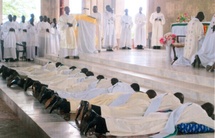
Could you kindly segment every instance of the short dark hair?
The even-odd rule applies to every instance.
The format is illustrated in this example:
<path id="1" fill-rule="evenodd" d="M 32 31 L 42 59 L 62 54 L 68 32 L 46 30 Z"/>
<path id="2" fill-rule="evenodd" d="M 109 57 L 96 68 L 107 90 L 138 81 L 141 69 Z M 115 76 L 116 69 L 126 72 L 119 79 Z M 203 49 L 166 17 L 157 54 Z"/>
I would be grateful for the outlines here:
<path id="1" fill-rule="evenodd" d="M 132 83 L 131 85 L 131 89 L 132 87 L 135 92 L 139 92 L 140 91 L 140 87 L 138 83 Z"/>
<path id="2" fill-rule="evenodd" d="M 76 66 L 72 66 L 68 69 L 72 69 L 73 70 L 77 68 Z"/>
<path id="3" fill-rule="evenodd" d="M 64 65 L 60 62 L 58 62 L 54 65 L 57 67 Z"/>
<path id="4" fill-rule="evenodd" d="M 111 80 L 111 84 L 114 85 L 118 82 L 120 81 L 116 78 L 112 78 Z"/>
<path id="5" fill-rule="evenodd" d="M 198 12 L 196 16 L 196 18 L 197 18 L 201 21 L 203 21 L 205 17 L 203 12 Z"/>
<path id="6" fill-rule="evenodd" d="M 150 89 L 146 91 L 146 93 L 150 99 L 151 99 L 157 96 L 156 92 L 154 90 Z"/>
<path id="7" fill-rule="evenodd" d="M 98 75 L 97 78 L 99 80 L 104 79 L 104 76 L 102 75 Z"/>
<path id="8" fill-rule="evenodd" d="M 90 71 L 88 71 L 87 73 L 86 71 L 86 76 L 94 76 L 94 73 Z"/>
<path id="9" fill-rule="evenodd" d="M 174 95 L 179 99 L 181 104 L 185 103 L 184 102 L 184 95 L 182 93 L 178 92 L 174 93 Z"/>
<path id="10" fill-rule="evenodd" d="M 207 113 L 209 117 L 212 117 L 213 115 L 214 109 L 214 105 L 208 102 L 205 103 L 200 106 L 207 112 Z"/>
<path id="11" fill-rule="evenodd" d="M 86 74 L 88 71 L 88 69 L 86 68 L 82 68 L 81 70 L 81 74 L 82 73 Z"/>

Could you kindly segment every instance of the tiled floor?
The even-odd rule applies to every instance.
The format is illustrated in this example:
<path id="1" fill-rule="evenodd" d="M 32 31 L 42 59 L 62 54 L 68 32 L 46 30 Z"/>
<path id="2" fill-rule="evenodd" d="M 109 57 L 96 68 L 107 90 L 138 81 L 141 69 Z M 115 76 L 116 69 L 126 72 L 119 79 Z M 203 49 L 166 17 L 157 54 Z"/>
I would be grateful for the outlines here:
<path id="1" fill-rule="evenodd" d="M 30 130 L 24 126 L 24 125 L 20 119 L 14 113 L 5 103 L 0 96 L 0 137 L 3 138 L 33 138 L 33 135 L 32 135 Z"/>

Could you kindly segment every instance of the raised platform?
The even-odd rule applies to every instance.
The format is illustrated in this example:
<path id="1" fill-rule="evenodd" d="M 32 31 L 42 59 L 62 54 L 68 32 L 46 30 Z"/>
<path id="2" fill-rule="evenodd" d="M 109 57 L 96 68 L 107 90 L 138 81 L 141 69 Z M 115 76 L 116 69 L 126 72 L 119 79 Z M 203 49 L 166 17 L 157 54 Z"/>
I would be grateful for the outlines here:
<path id="1" fill-rule="evenodd" d="M 135 82 L 139 83 L 143 91 L 145 91 L 149 89 L 153 89 L 160 93 L 161 92 L 181 92 L 185 95 L 186 101 L 199 102 L 197 103 L 208 102 L 214 103 L 214 99 L 215 97 L 214 92 L 215 80 L 214 73 L 208 72 L 202 68 L 198 69 L 190 67 L 173 66 L 166 62 L 166 50 L 158 50 L 146 49 L 144 50 L 120 50 L 112 52 L 103 52 L 96 54 L 84 54 L 80 55 L 80 60 L 58 58 L 57 56 L 53 55 L 49 55 L 44 58 L 37 58 L 35 63 L 43 64 L 49 61 L 61 62 L 69 66 L 74 65 L 80 68 L 86 67 L 92 71 L 97 74 L 102 74 L 108 77 L 116 77 L 125 82 L 131 83 Z"/>

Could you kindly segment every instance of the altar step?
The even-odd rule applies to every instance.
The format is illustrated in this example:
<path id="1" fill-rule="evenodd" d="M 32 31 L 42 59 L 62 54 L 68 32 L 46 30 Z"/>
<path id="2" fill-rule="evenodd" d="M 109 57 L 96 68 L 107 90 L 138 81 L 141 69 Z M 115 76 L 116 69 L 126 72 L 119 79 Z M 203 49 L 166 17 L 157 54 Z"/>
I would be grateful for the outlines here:
<path id="1" fill-rule="evenodd" d="M 72 126 L 54 111 L 51 115 L 49 112 L 50 109 L 45 109 L 43 104 L 39 103 L 39 101 L 33 97 L 32 93 L 30 90 L 24 93 L 23 89 L 22 89 L 17 86 L 10 88 L 7 87 L 6 81 L 1 78 L 0 79 L 0 96 L 5 102 L 19 118 L 22 122 L 25 127 L 31 132 L 34 138 L 65 138 L 70 138 L 74 137 L 81 138 L 79 130 L 78 130 Z M 13 128 L 10 130 L 13 131 Z"/>
<path id="2" fill-rule="evenodd" d="M 203 76 L 193 75 L 189 75 L 189 73 L 185 73 L 179 72 L 179 76 L 176 71 L 172 71 L 174 70 L 169 71 L 164 69 L 158 69 L 150 67 L 147 67 L 118 62 L 117 61 L 100 59 L 96 59 L 93 57 L 86 55 L 81 55 L 80 60 L 64 59 L 51 55 L 49 55 L 44 58 L 37 58 L 35 61 L 36 63 L 43 64 L 47 63 L 49 61 L 60 62 L 66 65 L 71 66 L 73 65 L 81 68 L 85 67 L 97 74 L 101 74 L 107 77 L 111 78 L 115 77 L 124 82 L 130 83 L 138 82 L 143 89 L 144 92 L 149 89 L 153 89 L 159 92 L 182 92 L 185 96 L 185 98 L 193 102 L 210 102 L 214 103 L 214 88 L 210 83 L 215 83 L 211 79 Z M 205 83 L 201 84 L 194 81 L 191 83 L 185 79 L 179 80 L 179 78 L 188 78 L 191 77 L 198 79 L 195 81 L 201 80 L 201 78 L 209 83 Z"/>

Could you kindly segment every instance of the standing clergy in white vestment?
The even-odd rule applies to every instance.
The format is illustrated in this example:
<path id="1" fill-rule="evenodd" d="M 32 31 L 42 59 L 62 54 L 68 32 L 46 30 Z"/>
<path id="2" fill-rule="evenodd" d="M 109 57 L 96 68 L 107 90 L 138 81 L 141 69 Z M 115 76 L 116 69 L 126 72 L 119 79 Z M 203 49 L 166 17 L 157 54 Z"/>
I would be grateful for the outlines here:
<path id="1" fill-rule="evenodd" d="M 197 53 L 198 57 L 200 60 L 202 66 L 207 67 L 205 68 L 209 71 L 212 67 L 212 66 L 215 62 L 215 14 L 214 14 L 210 23 L 210 25 L 208 29 L 205 37 L 201 48 L 200 49 Z M 194 61 L 198 59 L 193 58 L 197 56 L 193 56 L 192 59 L 192 64 L 193 62 Z"/>
<path id="2" fill-rule="evenodd" d="M 27 55 L 27 59 L 30 60 L 34 60 L 35 56 L 35 49 L 37 45 L 38 47 L 37 36 L 38 38 L 36 27 L 34 24 L 34 18 L 31 18 L 29 23 L 27 27 L 27 39 L 26 43 Z"/>
<path id="3" fill-rule="evenodd" d="M 134 38 L 134 44 L 137 49 L 143 49 L 143 46 L 146 46 L 146 34 L 145 29 L 146 17 L 142 12 L 142 7 L 139 8 L 139 12 L 135 17 L 135 22 L 136 26 Z"/>
<path id="4" fill-rule="evenodd" d="M 191 62 L 191 59 L 193 55 L 197 53 L 197 52 L 201 46 L 199 42 L 203 38 L 204 34 L 203 24 L 200 22 L 204 20 L 204 16 L 203 12 L 199 12 L 195 18 L 191 19 L 192 20 L 188 23 L 187 28 L 187 32 L 185 40 L 184 53 L 183 57 Z"/>
<path id="5" fill-rule="evenodd" d="M 96 26 L 96 48 L 100 53 L 101 49 L 101 15 L 102 14 L 98 13 L 98 7 L 97 6 L 93 6 L 93 12 L 91 16 L 95 18 L 96 18 L 96 23 L 97 21 Z"/>
<path id="6" fill-rule="evenodd" d="M 60 41 L 60 57 L 70 58 L 69 57 L 69 56 L 73 56 L 74 59 L 79 59 L 78 55 L 77 46 L 76 38 L 75 34 L 75 30 L 77 26 L 77 22 L 74 16 L 70 14 L 70 9 L 69 7 L 65 7 L 64 9 L 65 13 L 64 15 L 60 16 L 59 21 Z"/>
<path id="7" fill-rule="evenodd" d="M 51 36 L 51 53 L 57 55 L 59 55 L 60 46 L 59 41 L 59 32 L 57 28 L 57 25 L 56 18 L 54 18 L 52 24 L 51 22 L 51 27 L 50 31 L 51 35 L 50 38 Z"/>
<path id="8" fill-rule="evenodd" d="M 108 51 L 113 51 L 112 49 L 115 44 L 116 39 L 115 38 L 115 19 L 112 8 L 111 9 L 110 5 L 107 5 L 106 8 L 106 12 L 104 14 L 103 27 L 104 25 L 103 33 L 104 37 L 103 35 L 103 45 L 107 50 Z"/>
<path id="9" fill-rule="evenodd" d="M 50 44 L 50 35 L 49 31 L 50 29 L 50 25 L 47 21 L 47 17 L 46 16 L 42 17 L 44 16 L 40 16 L 40 22 L 37 23 L 38 39 L 39 44 L 38 51 L 38 56 L 40 57 L 44 57 L 46 53 L 47 54 L 49 52 Z"/>
<path id="10" fill-rule="evenodd" d="M 160 38 L 163 37 L 163 26 L 165 23 L 165 18 L 163 14 L 162 12 L 161 14 L 161 9 L 162 8 L 158 7 L 156 8 L 156 12 L 152 13 L 150 17 L 150 21 L 152 24 L 152 37 L 151 39 L 153 48 L 156 49 L 160 49 L 161 45 L 160 42 Z"/>
<path id="11" fill-rule="evenodd" d="M 131 29 L 133 25 L 132 17 L 128 15 L 128 9 L 125 9 L 125 16 L 124 14 L 121 18 L 121 32 L 120 43 L 120 47 L 123 49 L 131 49 L 132 42 L 131 39 Z"/>
<path id="12" fill-rule="evenodd" d="M 18 29 L 14 23 L 12 19 L 12 14 L 11 16 L 9 13 L 8 18 L 9 21 L 8 21 L 4 23 L 2 29 L 3 33 L 4 47 L 4 58 L 7 62 L 10 58 L 15 59 L 16 59 L 16 36 L 15 31 L 18 31 Z"/>
<path id="13" fill-rule="evenodd" d="M 16 21 L 17 17 L 18 16 L 14 15 L 13 14 L 13 18 L 12 16 L 13 20 L 14 24 L 16 29 L 17 27 L 17 31 L 15 31 L 16 37 L 16 41 L 19 42 L 20 40 L 20 35 L 19 31 L 20 33 L 19 28 L 20 24 Z"/>

